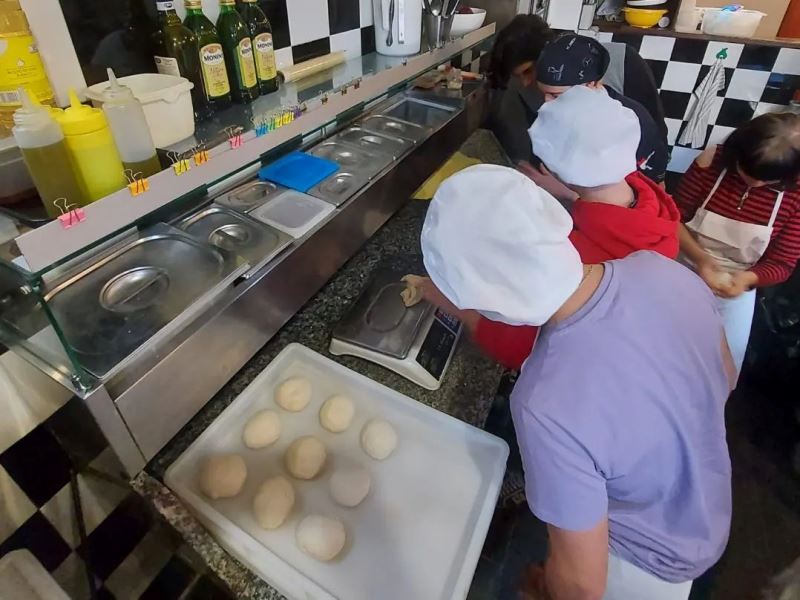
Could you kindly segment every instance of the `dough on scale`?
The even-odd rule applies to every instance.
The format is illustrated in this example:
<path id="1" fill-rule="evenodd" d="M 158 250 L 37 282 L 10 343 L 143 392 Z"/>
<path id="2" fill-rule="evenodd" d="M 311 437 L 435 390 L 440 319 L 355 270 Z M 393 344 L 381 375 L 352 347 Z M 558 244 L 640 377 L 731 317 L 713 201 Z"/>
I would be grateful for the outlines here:
<path id="1" fill-rule="evenodd" d="M 414 275 L 406 275 L 400 280 L 407 285 L 401 293 L 401 295 L 404 305 L 409 308 L 414 306 L 423 300 L 422 289 L 420 285 L 422 278 Z"/>
<path id="2" fill-rule="evenodd" d="M 266 447 L 274 443 L 280 436 L 282 428 L 280 418 L 277 412 L 270 410 L 262 410 L 249 418 L 244 428 L 242 438 L 245 445 L 251 449 L 258 449 Z"/>
<path id="3" fill-rule="evenodd" d="M 383 460 L 389 457 L 396 448 L 398 441 L 397 435 L 392 425 L 385 421 L 379 419 L 375 419 L 368 422 L 362 430 L 360 438 L 362 449 L 372 458 L 378 460 Z"/>
<path id="4" fill-rule="evenodd" d="M 311 399 L 312 393 L 312 387 L 309 380 L 301 377 L 293 377 L 286 380 L 279 385 L 275 392 L 275 402 L 282 408 L 291 412 L 299 412 L 305 409 Z"/>
<path id="5" fill-rule="evenodd" d="M 348 397 L 341 395 L 334 395 L 327 399 L 323 404 L 320 410 L 319 417 L 321 426 L 332 433 L 340 433 L 348 429 L 352 422 L 355 412 L 354 404 Z"/>
<path id="6" fill-rule="evenodd" d="M 299 548 L 309 555 L 321 561 L 331 561 L 342 551 L 346 542 L 346 533 L 344 525 L 340 520 L 320 515 L 309 515 L 300 522 L 296 531 L 296 541 Z"/>
<path id="7" fill-rule="evenodd" d="M 204 463 L 200 471 L 199 485 L 202 492 L 208 497 L 214 500 L 222 498 L 230 498 L 239 494 L 247 478 L 247 469 L 243 458 L 237 454 L 222 454 L 209 457 Z"/>
<path id="8" fill-rule="evenodd" d="M 285 476 L 276 476 L 266 480 L 261 484 L 253 501 L 253 514 L 260 527 L 270 530 L 278 528 L 286 521 L 295 503 L 295 492 L 291 483 Z"/>
<path id="9" fill-rule="evenodd" d="M 340 505 L 351 508 L 359 505 L 366 497 L 369 493 L 371 486 L 371 477 L 369 471 L 365 468 L 356 465 L 355 467 L 345 468 L 335 471 L 331 477 L 330 482 L 330 490 L 332 498 Z"/>
<path id="10" fill-rule="evenodd" d="M 298 479 L 305 480 L 310 480 L 317 476 L 322 469 L 326 461 L 327 453 L 324 444 L 318 439 L 312 436 L 304 436 L 293 441 L 287 450 L 285 456 L 285 464 L 287 469 L 292 476 Z"/>

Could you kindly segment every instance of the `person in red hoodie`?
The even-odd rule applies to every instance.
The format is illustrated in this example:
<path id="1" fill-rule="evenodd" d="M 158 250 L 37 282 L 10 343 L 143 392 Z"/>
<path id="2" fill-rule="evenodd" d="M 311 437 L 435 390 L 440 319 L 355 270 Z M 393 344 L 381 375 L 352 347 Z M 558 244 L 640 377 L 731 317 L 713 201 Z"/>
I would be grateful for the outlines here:
<path id="1" fill-rule="evenodd" d="M 637 251 L 651 250 L 674 260 L 679 252 L 678 228 L 681 215 L 671 197 L 658 185 L 637 170 L 636 153 L 640 137 L 638 121 L 633 112 L 607 96 L 584 86 L 576 86 L 542 108 L 530 132 L 535 154 L 541 159 L 546 168 L 579 197 L 572 205 L 573 230 L 569 238 L 585 263 L 596 263 L 623 258 Z M 423 280 L 421 293 L 426 299 L 460 318 L 481 350 L 507 368 L 519 369 L 531 353 L 538 333 L 537 327 L 508 325 L 487 319 L 474 311 L 462 311 L 452 305 L 429 280 Z"/>

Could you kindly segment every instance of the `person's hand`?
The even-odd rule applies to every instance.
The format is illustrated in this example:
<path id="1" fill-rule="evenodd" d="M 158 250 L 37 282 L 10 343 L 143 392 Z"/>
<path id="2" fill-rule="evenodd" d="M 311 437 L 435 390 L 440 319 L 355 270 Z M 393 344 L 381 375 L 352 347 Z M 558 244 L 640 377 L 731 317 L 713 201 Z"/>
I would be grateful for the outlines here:
<path id="1" fill-rule="evenodd" d="M 704 260 L 696 265 L 696 272 L 706 283 L 715 295 L 722 296 L 726 293 L 732 279 L 730 273 L 726 272 L 713 257 L 709 256 Z"/>
<path id="2" fill-rule="evenodd" d="M 480 318 L 480 314 L 476 311 L 472 310 L 460 310 L 444 295 L 430 278 L 411 275 L 407 275 L 402 279 L 405 283 L 416 288 L 421 295 L 421 299 L 428 302 L 437 308 L 451 315 L 460 320 L 471 334 L 474 333 L 475 329 Z"/>
<path id="3" fill-rule="evenodd" d="M 545 572 L 544 565 L 540 563 L 532 563 L 524 570 L 518 593 L 518 600 L 547 600 L 548 597 L 545 580 Z"/>
<path id="4" fill-rule="evenodd" d="M 579 198 L 577 194 L 568 188 L 556 178 L 543 166 L 537 168 L 526 161 L 520 161 L 517 165 L 519 171 L 529 178 L 540 187 L 562 202 L 572 202 Z"/>
<path id="5" fill-rule="evenodd" d="M 757 276 L 750 271 L 740 271 L 732 274 L 728 285 L 722 288 L 718 295 L 724 298 L 735 298 L 740 296 L 754 287 L 757 283 Z"/>

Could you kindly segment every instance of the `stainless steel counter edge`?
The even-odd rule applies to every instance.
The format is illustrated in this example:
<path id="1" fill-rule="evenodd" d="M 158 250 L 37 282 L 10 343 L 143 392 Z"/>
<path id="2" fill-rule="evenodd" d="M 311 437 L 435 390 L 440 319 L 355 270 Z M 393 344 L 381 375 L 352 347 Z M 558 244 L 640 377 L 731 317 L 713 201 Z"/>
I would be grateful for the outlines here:
<path id="1" fill-rule="evenodd" d="M 197 412 L 330 278 L 393 214 L 406 203 L 417 188 L 456 150 L 481 121 L 485 107 L 485 88 L 473 85 L 463 100 L 463 110 L 343 206 L 315 232 L 290 248 L 280 260 L 249 279 L 244 280 L 187 328 L 177 346 L 152 350 L 149 359 L 135 370 L 127 370 L 85 396 L 85 401 L 114 448 L 129 475 L 135 475 Z"/>

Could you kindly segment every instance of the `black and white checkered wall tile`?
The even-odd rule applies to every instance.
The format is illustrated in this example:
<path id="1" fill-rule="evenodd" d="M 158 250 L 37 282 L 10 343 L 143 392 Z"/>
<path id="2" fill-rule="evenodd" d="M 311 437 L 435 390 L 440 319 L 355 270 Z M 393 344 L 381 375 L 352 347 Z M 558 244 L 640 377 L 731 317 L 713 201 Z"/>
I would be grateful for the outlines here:
<path id="1" fill-rule="evenodd" d="M 726 78 L 725 89 L 717 96 L 710 118 L 704 146 L 723 142 L 734 128 L 761 114 L 786 109 L 795 91 L 800 88 L 800 49 L 766 45 L 647 35 L 615 34 L 601 32 L 596 35 L 600 41 L 624 42 L 636 48 L 652 69 L 665 109 L 669 143 L 673 148 L 669 171 L 683 173 L 702 150 L 678 145 L 677 140 L 687 122 L 693 102 L 693 92 L 707 75 L 721 50 L 726 49 L 727 58 L 722 59 Z"/>

